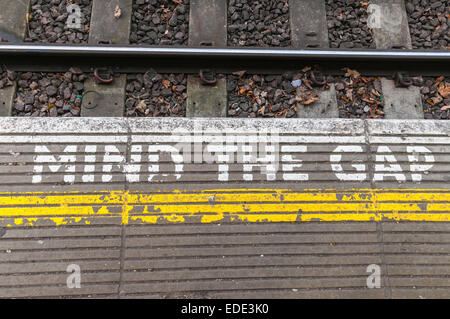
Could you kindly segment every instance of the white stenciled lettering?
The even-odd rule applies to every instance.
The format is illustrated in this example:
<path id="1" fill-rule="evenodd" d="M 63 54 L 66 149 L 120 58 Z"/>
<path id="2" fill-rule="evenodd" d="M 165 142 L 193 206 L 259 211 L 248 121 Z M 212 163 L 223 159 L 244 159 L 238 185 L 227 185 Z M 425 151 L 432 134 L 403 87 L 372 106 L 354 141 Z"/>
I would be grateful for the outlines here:
<path id="1" fill-rule="evenodd" d="M 64 168 L 65 173 L 64 176 L 64 182 L 69 183 L 73 183 L 75 180 L 75 165 L 71 165 L 67 163 L 76 163 L 76 154 L 67 155 L 61 155 L 57 156 L 49 155 L 36 155 L 34 158 L 34 163 L 47 163 L 48 167 L 51 172 L 55 173 L 59 171 L 63 163 L 65 163 Z M 34 174 L 32 178 L 32 183 L 42 183 L 42 174 L 44 170 L 44 164 L 41 165 L 34 165 L 33 170 Z M 34 148 L 36 153 L 50 153 L 50 150 L 45 146 L 38 145 Z M 69 145 L 65 147 L 63 153 L 77 153 L 77 145 Z"/>
<path id="2" fill-rule="evenodd" d="M 93 174 L 95 171 L 95 165 L 87 165 L 87 163 L 84 167 L 84 173 L 85 173 L 82 177 L 82 181 L 85 183 L 94 182 L 95 180 L 95 174 Z M 87 145 L 85 149 L 85 162 L 88 163 L 95 163 L 96 161 L 96 156 L 95 154 L 97 150 L 97 146 L 95 145 Z"/>
<path id="3" fill-rule="evenodd" d="M 179 150 L 175 147 L 168 145 L 150 145 L 148 148 L 149 156 L 148 160 L 156 164 L 154 164 L 149 165 L 148 170 L 151 174 L 149 174 L 148 181 L 152 181 L 159 174 L 160 170 L 160 164 L 157 164 L 160 160 L 160 153 L 162 152 L 169 153 L 173 162 L 175 163 L 175 174 L 161 174 L 162 177 L 174 176 L 177 180 L 181 178 L 181 174 L 184 170 L 183 160 L 184 162 L 183 155 L 179 154 Z"/>
<path id="4" fill-rule="evenodd" d="M 116 146 L 112 145 L 106 145 L 105 148 L 105 153 L 103 158 L 103 162 L 108 164 L 103 165 L 103 169 L 102 182 L 109 182 L 113 179 L 111 178 L 113 177 L 111 173 L 114 166 L 118 167 L 119 171 L 121 170 L 122 166 L 125 162 L 126 161 L 125 156 L 121 155 L 120 152 Z M 110 164 L 108 163 L 117 163 L 115 164 Z"/>
<path id="5" fill-rule="evenodd" d="M 373 181 L 383 181 L 385 177 L 394 177 L 398 181 L 404 182 L 406 179 L 405 175 L 402 172 L 402 168 L 397 162 L 397 160 L 388 146 L 379 146 L 377 150 L 376 159 L 376 163 L 383 162 L 383 164 L 375 164 L 375 171 Z M 386 162 L 390 163 L 387 167 L 385 164 Z M 389 153 L 387 154 L 379 154 L 381 153 Z"/>
<path id="6" fill-rule="evenodd" d="M 330 159 L 331 167 L 337 178 L 342 181 L 364 181 L 367 177 L 367 173 L 343 173 L 344 169 L 340 163 L 342 159 L 342 154 L 331 154 Z M 360 146 L 356 145 L 341 145 L 336 148 L 332 153 L 362 153 L 364 149 Z M 350 164 L 355 168 L 357 172 L 365 172 L 367 167 L 363 164 Z"/>
<path id="7" fill-rule="evenodd" d="M 425 163 L 434 163 L 435 159 L 430 150 L 423 146 L 407 146 L 407 152 L 412 154 L 408 155 L 409 163 L 416 163 L 410 165 L 410 171 L 415 173 L 411 173 L 412 181 L 418 182 L 422 181 L 422 174 L 428 172 L 433 166 L 433 164 L 419 164 L 420 157 L 421 153 L 425 160 Z"/>
<path id="8" fill-rule="evenodd" d="M 309 175 L 306 173 L 292 173 L 297 169 L 303 167 L 302 160 L 298 158 L 291 154 L 286 154 L 281 157 L 283 163 L 282 166 L 283 176 L 283 180 L 288 181 L 306 181 L 309 179 Z M 303 153 L 307 152 L 307 146 L 303 145 L 293 145 L 295 146 L 288 145 L 284 145 L 280 148 L 282 153 L 286 152 L 290 152 Z"/>
<path id="9" fill-rule="evenodd" d="M 142 145 L 132 145 L 131 148 L 130 162 L 128 165 L 128 163 L 124 165 L 124 171 L 126 175 L 126 180 L 130 183 L 136 183 L 140 181 L 141 162 L 142 158 Z"/>

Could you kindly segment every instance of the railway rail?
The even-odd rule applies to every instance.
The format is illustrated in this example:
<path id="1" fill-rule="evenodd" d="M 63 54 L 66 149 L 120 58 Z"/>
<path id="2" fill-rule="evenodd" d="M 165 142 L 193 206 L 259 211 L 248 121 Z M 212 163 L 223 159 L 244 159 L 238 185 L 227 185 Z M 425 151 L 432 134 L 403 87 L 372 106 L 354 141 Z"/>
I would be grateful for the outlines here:
<path id="1" fill-rule="evenodd" d="M 150 69 L 160 72 L 169 73 L 190 73 L 197 74 L 203 69 L 211 69 L 215 72 L 229 74 L 243 70 L 248 73 L 279 74 L 289 71 L 300 69 L 308 65 L 316 65 L 322 70 L 330 74 L 344 74 L 343 68 L 347 67 L 357 70 L 366 75 L 390 76 L 397 72 L 407 72 L 413 75 L 449 75 L 448 66 L 450 62 L 450 53 L 443 51 L 391 50 L 324 50 L 311 49 L 305 50 L 259 48 L 222 48 L 180 47 L 122 46 L 100 46 L 96 45 L 79 46 L 7 44 L 0 46 L 0 53 L 2 57 L 2 63 L 7 69 L 16 71 L 53 72 L 67 71 L 71 66 L 76 66 L 87 72 L 92 71 L 96 68 L 107 68 L 122 73 L 143 73 Z"/>
<path id="2" fill-rule="evenodd" d="M 83 28 L 65 26 L 71 14 L 67 1 L 0 0 L 0 211 L 0 297 L 155 298 L 450 298 L 450 114 L 449 99 L 448 0 L 437 6 L 426 1 L 374 0 L 367 2 L 317 1 L 256 1 L 253 7 L 246 1 L 205 0 L 175 1 L 119 0 L 72 1 L 81 11 Z M 75 268 L 80 274 L 79 288 L 67 280 Z M 374 268 L 379 275 L 376 286 L 368 284 Z"/>

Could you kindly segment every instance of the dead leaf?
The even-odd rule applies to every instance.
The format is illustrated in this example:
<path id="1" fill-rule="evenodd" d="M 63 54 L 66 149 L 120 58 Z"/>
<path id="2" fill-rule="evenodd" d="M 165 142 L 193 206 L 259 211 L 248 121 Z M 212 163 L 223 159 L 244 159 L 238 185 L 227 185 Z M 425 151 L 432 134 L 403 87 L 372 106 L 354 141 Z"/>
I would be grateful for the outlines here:
<path id="1" fill-rule="evenodd" d="M 183 2 L 183 0 L 173 0 L 171 1 L 178 4 L 182 4 Z"/>
<path id="2" fill-rule="evenodd" d="M 114 16 L 117 20 L 118 19 L 120 18 L 122 13 L 121 14 L 121 10 L 119 6 L 117 5 L 115 8 L 114 12 Z"/>
<path id="3" fill-rule="evenodd" d="M 162 85 L 166 88 L 168 88 L 170 85 L 170 81 L 165 79 L 163 80 L 162 81 Z"/>
<path id="4" fill-rule="evenodd" d="M 345 68 L 344 70 L 346 71 L 345 75 L 346 77 L 350 77 L 356 79 L 360 77 L 360 73 L 355 70 L 353 70 L 349 68 Z"/>
<path id="5" fill-rule="evenodd" d="M 265 109 L 266 106 L 262 106 L 258 111 L 259 114 L 264 115 Z"/>
<path id="6" fill-rule="evenodd" d="M 438 89 L 439 94 L 444 98 L 447 99 L 450 95 L 450 85 L 446 85 L 446 83 L 442 83 Z"/>
<path id="7" fill-rule="evenodd" d="M 246 70 L 242 70 L 242 71 L 233 72 L 232 74 L 239 77 L 240 78 L 247 72 Z"/>
<path id="8" fill-rule="evenodd" d="M 353 100 L 353 92 L 351 88 L 350 88 L 346 90 L 346 96 L 350 101 Z"/>
<path id="9" fill-rule="evenodd" d="M 308 105 L 314 102 L 319 100 L 319 98 L 317 97 L 311 97 L 307 99 L 302 101 L 303 106 L 304 105 Z"/>
<path id="10" fill-rule="evenodd" d="M 441 77 L 438 77 L 433 85 L 433 86 L 437 86 L 444 80 L 444 76 L 439 76 Z"/>
<path id="11" fill-rule="evenodd" d="M 145 112 L 147 108 L 147 104 L 146 106 L 145 100 L 141 100 L 136 107 L 136 109 L 142 113 L 146 113 Z"/>
<path id="12" fill-rule="evenodd" d="M 450 109 L 450 105 L 446 105 L 444 106 L 439 110 L 443 111 L 448 110 Z"/>
<path id="13" fill-rule="evenodd" d="M 437 95 L 431 98 L 431 99 L 435 105 L 441 102 L 442 102 L 443 98 L 440 96 Z"/>

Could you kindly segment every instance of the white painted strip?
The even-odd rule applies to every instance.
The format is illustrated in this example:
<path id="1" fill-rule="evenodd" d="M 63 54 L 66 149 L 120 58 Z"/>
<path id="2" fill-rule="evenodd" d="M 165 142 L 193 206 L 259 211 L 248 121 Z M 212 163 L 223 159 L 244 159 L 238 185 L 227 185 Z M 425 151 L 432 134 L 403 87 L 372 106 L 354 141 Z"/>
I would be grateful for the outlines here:
<path id="1" fill-rule="evenodd" d="M 42 135 L 38 136 L 28 135 L 0 135 L 0 143 L 14 144 L 15 143 L 56 143 L 91 143 L 95 144 L 102 143 L 127 143 L 127 136 L 112 136 L 104 135 L 100 136 L 84 135 L 53 135 Z"/>
<path id="2" fill-rule="evenodd" d="M 386 144 L 426 144 L 424 145 L 431 144 L 450 144 L 450 137 L 443 137 L 439 136 L 435 137 L 419 137 L 421 136 L 413 137 L 408 137 L 386 136 L 369 136 L 369 143 Z"/>
<path id="3" fill-rule="evenodd" d="M 31 118 L 9 117 L 0 118 L 0 133 L 58 133 L 62 134 L 67 133 L 72 134 L 76 132 L 80 134 L 98 133 L 125 134 L 128 132 L 127 127 L 127 120 L 123 118 Z"/>
<path id="4" fill-rule="evenodd" d="M 276 137 L 260 136 L 255 133 L 251 133 L 254 135 L 249 135 L 245 137 L 238 135 L 217 136 L 211 135 L 186 136 L 176 135 L 165 136 L 157 135 L 133 135 L 131 139 L 133 143 L 200 143 L 204 142 L 211 143 L 237 143 L 239 144 L 265 142 L 269 144 L 272 143 L 278 143 L 282 140 L 285 143 L 321 143 L 325 144 L 336 143 L 365 143 L 365 136 L 288 136 Z"/>
<path id="5" fill-rule="evenodd" d="M 450 121 L 440 120 L 366 120 L 368 132 L 371 136 L 380 135 L 420 135 L 445 136 L 450 137 Z"/>

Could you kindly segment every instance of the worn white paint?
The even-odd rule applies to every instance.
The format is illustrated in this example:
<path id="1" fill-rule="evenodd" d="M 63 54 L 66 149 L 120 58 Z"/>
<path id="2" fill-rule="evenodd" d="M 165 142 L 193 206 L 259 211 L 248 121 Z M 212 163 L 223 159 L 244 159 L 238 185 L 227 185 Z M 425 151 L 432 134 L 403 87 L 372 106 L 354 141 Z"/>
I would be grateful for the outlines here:
<path id="1" fill-rule="evenodd" d="M 337 154 L 330 155 L 330 161 L 332 170 L 335 172 L 337 178 L 342 181 L 363 181 L 367 179 L 367 173 L 345 173 L 343 168 L 340 163 L 342 159 L 342 153 L 363 153 L 364 151 L 362 147 L 358 145 L 345 145 L 343 146 L 339 146 L 332 152 Z M 352 164 L 356 171 L 361 172 L 366 172 L 366 164 Z"/>
<path id="2" fill-rule="evenodd" d="M 61 176 L 61 182 L 74 183 L 114 182 L 114 177 L 123 174 L 129 183 L 142 182 L 158 182 L 162 176 L 182 180 L 185 174 L 195 174 L 191 167 L 185 171 L 187 165 L 202 164 L 212 165 L 217 173 L 216 180 L 222 182 L 233 180 L 255 180 L 255 174 L 263 175 L 262 180 L 309 181 L 313 158 L 311 154 L 321 149 L 321 158 L 328 155 L 329 161 L 320 164 L 321 170 L 313 173 L 334 174 L 336 181 L 369 181 L 369 170 L 374 172 L 373 181 L 386 181 L 390 180 L 420 182 L 432 171 L 436 160 L 431 150 L 436 147 L 444 149 L 450 145 L 450 124 L 440 121 L 398 120 L 367 121 L 336 119 L 184 119 L 180 118 L 162 119 L 91 118 L 69 119 L 33 119 L 9 118 L 0 120 L 0 144 L 7 144 L 14 154 L 16 145 L 31 145 L 36 153 L 33 157 L 34 165 L 30 166 L 30 179 L 34 183 L 42 183 L 45 175 Z M 374 163 L 365 162 L 367 155 L 363 150 L 365 145 L 376 146 Z M 169 154 L 168 159 L 173 165 L 165 166 L 165 173 L 161 169 L 161 153 Z M 54 153 L 54 145 L 58 145 L 58 153 Z M 8 161 L 8 155 L 3 155 L 3 161 Z M 127 159 L 127 147 L 131 151 Z M 14 157 L 11 162 L 21 161 Z M 390 149 L 395 144 L 395 153 Z"/>

